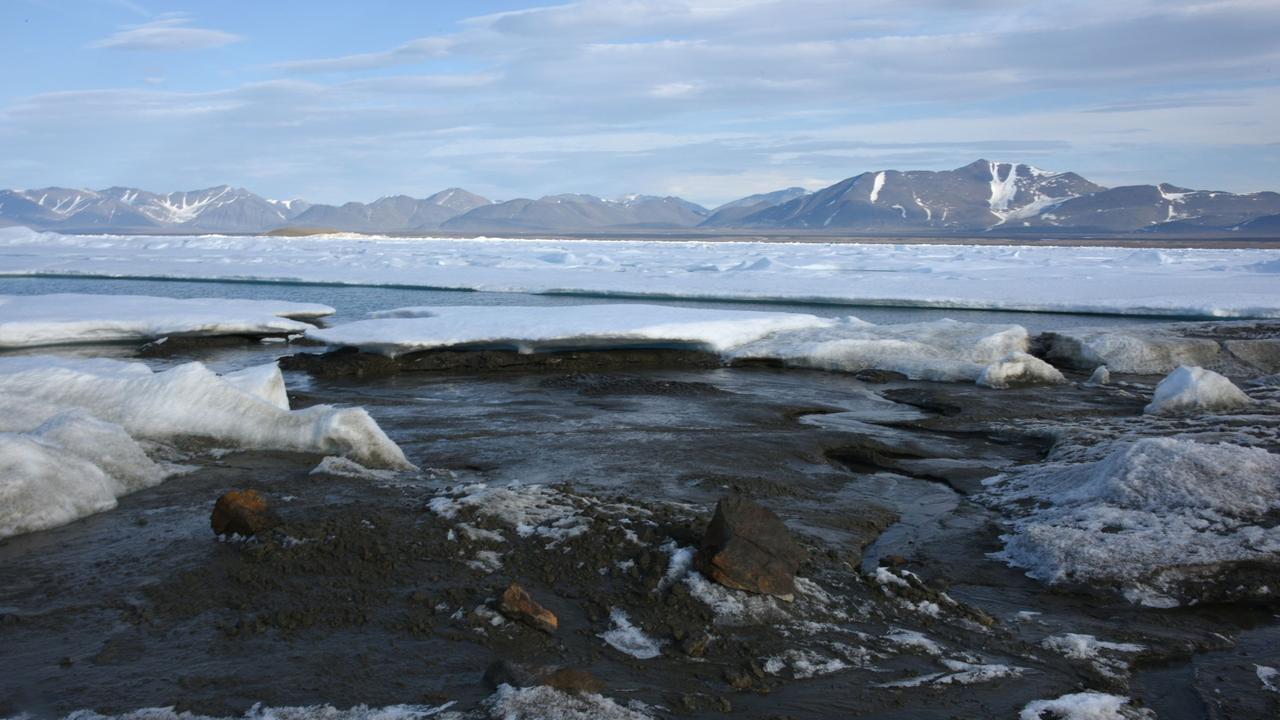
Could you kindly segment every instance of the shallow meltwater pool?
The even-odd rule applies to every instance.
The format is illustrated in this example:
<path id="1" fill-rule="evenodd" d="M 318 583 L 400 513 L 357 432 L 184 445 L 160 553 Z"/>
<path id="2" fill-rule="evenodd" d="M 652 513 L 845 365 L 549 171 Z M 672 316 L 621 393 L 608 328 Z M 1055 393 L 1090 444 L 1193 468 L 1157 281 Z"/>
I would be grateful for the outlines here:
<path id="1" fill-rule="evenodd" d="M 1064 367 L 1067 383 L 1002 388 L 756 363 L 729 366 L 613 365 L 585 354 L 562 366 L 404 371 L 362 377 L 287 369 L 282 376 L 293 411 L 324 405 L 363 408 L 416 470 L 372 469 L 317 451 L 248 450 L 190 438 L 146 444 L 153 461 L 182 468 L 163 482 L 120 497 L 118 506 L 58 527 L 0 541 L 0 716 L 60 717 L 84 709 L 111 716 L 157 707 L 146 716 L 390 717 L 875 717 L 1053 717 L 1052 708 L 1107 707 L 1116 718 L 1269 717 L 1280 711 L 1277 603 L 1267 595 L 1221 592 L 1222 588 L 1279 586 L 1277 531 L 1263 479 L 1280 444 L 1280 398 L 1274 386 L 1245 384 L 1249 406 L 1206 416 L 1154 417 L 1143 413 L 1159 377 L 1124 374 L 1108 385 L 1089 383 L 1089 371 Z M 582 297 L 257 283 L 0 278 L 0 294 L 85 293 L 274 299 L 332 305 L 334 326 L 389 308 L 438 305 L 557 305 L 596 302 Z M 712 583 L 694 557 L 719 499 L 739 494 L 777 514 L 804 552 L 789 601 Z M 878 324 L 955 320 L 1024 326 L 1035 334 L 1081 327 L 1124 327 L 1151 319 L 1046 314 L 672 301 L 675 306 L 853 315 Z M 326 348 L 273 343 L 191 346 L 141 359 L 159 373 L 198 360 L 220 373 Z M 231 489 L 256 489 L 278 515 L 279 527 L 254 539 L 216 540 L 208 522 L 215 499 Z M 501 612 L 501 598 L 514 580 L 559 620 L 550 634 Z M 136 343 L 23 350 L 0 356 L 138 359 Z M 1264 519 L 1205 490 L 1228 474 Z M 1188 562 L 1162 565 L 1144 537 L 1177 538 Z M 1149 553 L 1142 573 L 1125 573 L 1108 537 Z M 1229 470 L 1200 449 L 1227 442 L 1255 452 Z M 1156 528 L 1196 529 L 1201 522 L 1213 536 L 1150 534 Z M 1074 554 L 1062 550 L 1061 533 L 1079 533 Z M 1175 474 L 1182 491 L 1157 482 Z M 1094 533 L 1091 520 L 1117 518 Z M 1052 580 L 1043 568 L 1069 568 Z"/>

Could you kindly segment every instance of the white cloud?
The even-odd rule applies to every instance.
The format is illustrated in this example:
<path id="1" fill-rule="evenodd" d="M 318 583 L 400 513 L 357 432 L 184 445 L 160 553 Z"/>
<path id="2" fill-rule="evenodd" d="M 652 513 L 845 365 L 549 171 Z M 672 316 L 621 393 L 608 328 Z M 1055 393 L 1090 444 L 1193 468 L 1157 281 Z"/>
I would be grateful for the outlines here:
<path id="1" fill-rule="evenodd" d="M 198 50 L 225 46 L 243 40 L 241 36 L 222 31 L 188 26 L 191 21 L 186 15 L 168 15 L 148 23 L 127 27 L 103 39 L 90 43 L 89 48 L 97 49 L 164 51 Z"/>

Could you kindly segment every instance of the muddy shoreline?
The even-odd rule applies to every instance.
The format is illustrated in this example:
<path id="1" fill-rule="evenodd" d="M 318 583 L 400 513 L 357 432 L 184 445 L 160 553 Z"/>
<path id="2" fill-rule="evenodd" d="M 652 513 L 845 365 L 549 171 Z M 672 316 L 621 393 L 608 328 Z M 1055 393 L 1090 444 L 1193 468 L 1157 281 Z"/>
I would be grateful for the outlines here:
<path id="1" fill-rule="evenodd" d="M 1072 383 L 1005 390 L 767 367 L 721 367 L 702 358 L 636 350 L 602 362 L 599 354 L 532 368 L 516 354 L 482 356 L 429 373 L 345 372 L 288 375 L 293 407 L 330 403 L 365 405 L 423 472 L 412 477 L 309 474 L 321 457 L 250 451 L 203 458 L 200 470 L 122 499 L 119 507 L 68 526 L 0 541 L 0 642 L 0 714 L 55 718 L 86 707 L 105 713 L 169 706 L 203 715 L 238 716 L 258 702 L 270 706 L 422 704 L 478 713 L 512 665 L 545 675 L 557 668 L 591 673 L 603 695 L 622 705 L 635 700 L 658 716 L 941 718 L 1014 715 L 1029 702 L 1088 689 L 1127 696 L 1167 717 L 1265 717 L 1280 697 L 1261 689 L 1253 667 L 1278 664 L 1276 606 L 1252 604 L 1152 610 L 1093 589 L 1045 586 L 987 556 L 1000 549 L 1000 516 L 970 498 L 1001 469 L 1040 461 L 1053 443 L 1044 427 L 1140 414 L 1142 393 Z M 727 596 L 673 570 L 679 549 L 695 547 L 718 497 L 739 492 L 778 512 L 809 555 L 800 573 L 809 592 L 790 605 Z M 449 518 L 431 507 L 515 483 L 540 489 L 535 504 L 556 508 L 584 533 L 556 541 L 550 530 L 524 535 L 500 517 L 465 508 Z M 284 520 L 272 535 L 247 541 L 219 542 L 209 529 L 209 509 L 221 492 L 245 488 L 261 491 Z M 514 579 L 562 619 L 555 636 L 494 618 L 494 602 Z M 650 660 L 631 657 L 602 640 L 618 610 L 660 650 Z M 1139 649 L 1075 658 L 1051 648 L 1073 634 Z"/>

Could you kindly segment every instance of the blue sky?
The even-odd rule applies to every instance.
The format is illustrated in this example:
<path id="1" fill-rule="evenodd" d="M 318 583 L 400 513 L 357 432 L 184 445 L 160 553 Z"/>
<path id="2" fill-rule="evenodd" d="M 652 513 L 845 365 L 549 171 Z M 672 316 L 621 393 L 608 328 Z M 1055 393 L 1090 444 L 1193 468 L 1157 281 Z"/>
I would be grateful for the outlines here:
<path id="1" fill-rule="evenodd" d="M 1280 188 L 1280 2 L 1273 0 L 861 0 L 591 0 L 580 2 L 240 2 L 197 3 L 144 0 L 8 0 L 0 6 L 0 57 L 7 72 L 0 96 L 0 187 L 129 185 L 163 191 L 229 183 L 272 197 L 337 202 L 403 193 L 421 197 L 448 186 L 461 186 L 499 200 L 563 192 L 677 194 L 707 205 L 792 185 L 816 188 L 869 169 L 949 169 L 982 157 L 1074 170 L 1106 185 L 1162 181 L 1199 188 L 1238 191 Z"/>

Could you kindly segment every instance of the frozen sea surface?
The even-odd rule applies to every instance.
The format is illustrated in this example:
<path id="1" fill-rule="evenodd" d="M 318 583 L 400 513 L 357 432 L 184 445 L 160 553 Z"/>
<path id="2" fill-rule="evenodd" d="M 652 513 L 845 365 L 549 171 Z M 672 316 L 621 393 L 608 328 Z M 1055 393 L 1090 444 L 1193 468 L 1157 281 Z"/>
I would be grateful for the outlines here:
<path id="1" fill-rule="evenodd" d="M 1280 296 L 1275 292 L 1280 250 L 1242 249 L 1142 249 L 1091 247 L 825 244 L 803 243 L 395 238 L 334 235 L 300 238 L 205 236 L 67 236 L 11 227 L 0 231 L 0 275 L 76 275 L 343 284 L 624 297 L 708 299 L 1194 317 L 1280 317 Z"/>

